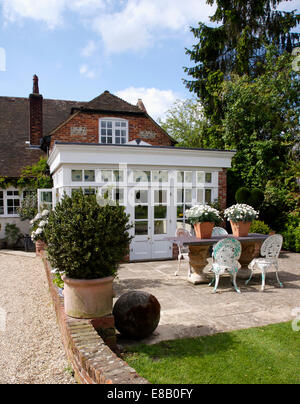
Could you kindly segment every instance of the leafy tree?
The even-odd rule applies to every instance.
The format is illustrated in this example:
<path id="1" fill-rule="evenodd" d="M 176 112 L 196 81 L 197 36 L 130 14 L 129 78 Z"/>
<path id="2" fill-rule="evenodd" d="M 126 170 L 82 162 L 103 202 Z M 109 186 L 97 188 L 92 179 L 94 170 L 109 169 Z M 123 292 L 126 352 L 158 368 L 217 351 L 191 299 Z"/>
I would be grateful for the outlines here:
<path id="1" fill-rule="evenodd" d="M 215 131 L 211 131 L 211 126 L 208 120 L 206 120 L 203 111 L 203 109 L 200 104 L 196 99 L 188 99 L 183 101 L 177 100 L 173 106 L 167 112 L 165 120 L 160 120 L 160 125 L 175 139 L 179 142 L 180 147 L 214 148 L 223 148 L 224 143 L 221 137 L 216 136 Z"/>
<path id="2" fill-rule="evenodd" d="M 287 170 L 294 170 L 294 165 L 289 169 L 291 159 L 290 154 L 297 141 L 299 130 L 300 108 L 300 84 L 297 73 L 292 70 L 290 55 L 284 54 L 278 57 L 272 47 L 267 53 L 266 60 L 265 73 L 252 80 L 248 75 L 239 76 L 235 75 L 231 80 L 223 83 L 224 118 L 222 122 L 224 130 L 223 136 L 226 147 L 235 148 L 237 152 L 233 162 L 233 171 L 240 176 L 244 184 L 250 187 L 258 187 L 262 189 L 270 179 L 280 179 L 281 184 L 287 174 Z M 295 188 L 295 177 L 292 178 L 289 185 Z"/>
<path id="3" fill-rule="evenodd" d="M 214 124 L 219 124 L 223 116 L 223 103 L 220 95 L 222 83 L 231 78 L 233 73 L 241 75 L 246 74 L 253 78 L 263 73 L 268 45 L 273 44 L 276 48 L 278 55 L 286 51 L 290 52 L 299 42 L 299 34 L 291 31 L 299 24 L 300 16 L 292 12 L 281 12 L 276 10 L 280 3 L 287 0 L 206 0 L 209 5 L 216 3 L 217 7 L 215 14 L 211 18 L 212 22 L 220 25 L 212 27 L 199 22 L 199 27 L 190 29 L 198 42 L 190 49 L 185 49 L 195 66 L 183 69 L 193 80 L 184 80 L 187 88 L 198 96 L 204 108 L 206 116 Z"/>

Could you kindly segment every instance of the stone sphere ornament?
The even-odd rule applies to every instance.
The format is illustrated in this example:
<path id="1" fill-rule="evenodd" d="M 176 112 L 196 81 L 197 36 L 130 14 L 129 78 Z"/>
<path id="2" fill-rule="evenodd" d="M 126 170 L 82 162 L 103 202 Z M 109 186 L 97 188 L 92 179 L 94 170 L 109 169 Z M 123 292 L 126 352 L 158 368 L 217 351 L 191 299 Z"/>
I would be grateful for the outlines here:
<path id="1" fill-rule="evenodd" d="M 148 337 L 158 326 L 160 319 L 160 305 L 156 297 L 149 293 L 142 291 L 132 291 L 122 295 L 116 302 L 113 309 L 113 313 L 115 320 L 116 329 L 120 332 L 122 336 L 132 339 L 142 339 Z"/>

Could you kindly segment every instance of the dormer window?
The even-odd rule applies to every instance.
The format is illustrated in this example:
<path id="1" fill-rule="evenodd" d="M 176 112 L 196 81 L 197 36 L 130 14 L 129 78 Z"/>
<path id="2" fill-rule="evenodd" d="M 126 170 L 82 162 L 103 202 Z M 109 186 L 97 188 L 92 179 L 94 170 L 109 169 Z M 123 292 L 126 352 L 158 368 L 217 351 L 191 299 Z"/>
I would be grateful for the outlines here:
<path id="1" fill-rule="evenodd" d="M 115 118 L 103 118 L 99 120 L 100 129 L 99 130 L 100 133 L 99 138 L 99 143 L 104 144 L 124 144 L 128 142 L 128 121 L 123 119 Z"/>

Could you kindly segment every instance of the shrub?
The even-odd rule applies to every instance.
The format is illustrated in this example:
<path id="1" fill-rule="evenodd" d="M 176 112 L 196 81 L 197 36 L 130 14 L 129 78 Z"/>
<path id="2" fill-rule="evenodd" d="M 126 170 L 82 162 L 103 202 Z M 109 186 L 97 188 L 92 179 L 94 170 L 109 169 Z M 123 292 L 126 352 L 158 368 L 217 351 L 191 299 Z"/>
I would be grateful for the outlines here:
<path id="1" fill-rule="evenodd" d="M 235 195 L 236 202 L 239 204 L 248 204 L 251 197 L 251 192 L 248 188 L 244 187 L 242 187 L 238 189 Z"/>
<path id="2" fill-rule="evenodd" d="M 19 228 L 14 224 L 7 223 L 5 227 L 5 240 L 9 247 L 14 247 L 18 242 L 22 236 L 22 234 Z"/>
<path id="3" fill-rule="evenodd" d="M 268 235 L 272 231 L 270 227 L 262 221 L 256 220 L 254 220 L 251 224 L 250 229 L 250 233 L 258 233 Z"/>
<path id="4" fill-rule="evenodd" d="M 300 252 L 300 225 L 296 227 L 290 226 L 289 225 L 286 229 L 282 234 L 283 236 L 283 248 L 290 251 L 296 252 Z"/>
<path id="5" fill-rule="evenodd" d="M 108 204 L 101 206 L 97 203 L 96 195 L 85 195 L 81 190 L 68 197 L 66 194 L 61 201 L 50 214 L 49 221 L 46 230 L 46 236 L 48 247 L 48 256 L 51 263 L 59 272 L 65 273 L 67 277 L 78 279 L 95 279 L 115 275 L 117 271 L 120 261 L 125 257 L 128 251 L 131 238 L 128 232 L 131 226 L 128 223 L 129 217 L 125 212 L 125 208 L 118 205 L 112 206 Z"/>
<path id="6" fill-rule="evenodd" d="M 264 192 L 257 188 L 255 188 L 251 190 L 251 194 L 249 199 L 248 201 L 249 205 L 253 206 L 255 209 L 259 209 L 262 204 L 264 200 Z"/>
<path id="7" fill-rule="evenodd" d="M 38 205 L 36 192 L 29 192 L 23 200 L 21 204 L 21 207 L 17 209 L 17 211 L 22 221 L 27 220 L 31 220 L 35 217 L 38 212 Z"/>

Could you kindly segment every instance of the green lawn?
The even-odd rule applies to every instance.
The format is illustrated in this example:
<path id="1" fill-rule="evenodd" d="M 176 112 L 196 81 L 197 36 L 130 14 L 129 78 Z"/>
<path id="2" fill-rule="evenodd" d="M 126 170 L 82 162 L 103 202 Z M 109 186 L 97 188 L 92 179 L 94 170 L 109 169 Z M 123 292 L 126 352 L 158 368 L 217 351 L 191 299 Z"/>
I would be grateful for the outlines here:
<path id="1" fill-rule="evenodd" d="M 289 384 L 300 384 L 300 333 L 292 330 L 291 322 L 231 332 L 216 334 L 211 336 L 162 342 L 156 345 L 139 345 L 127 349 L 124 358 L 138 373 L 152 383 L 157 384 L 214 384 L 225 383 L 234 384 L 238 383 L 243 384 L 251 383 L 260 384 L 272 383 Z"/>

